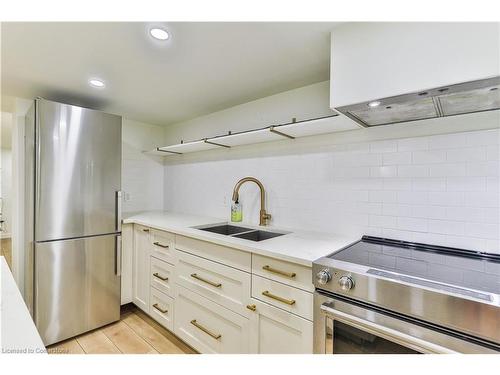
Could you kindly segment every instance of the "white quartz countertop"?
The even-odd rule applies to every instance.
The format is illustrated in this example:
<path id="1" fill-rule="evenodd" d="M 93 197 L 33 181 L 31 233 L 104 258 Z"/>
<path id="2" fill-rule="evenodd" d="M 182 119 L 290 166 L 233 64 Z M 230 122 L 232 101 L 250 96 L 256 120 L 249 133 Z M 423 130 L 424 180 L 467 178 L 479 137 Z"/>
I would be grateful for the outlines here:
<path id="1" fill-rule="evenodd" d="M 335 252 L 359 239 L 318 232 L 276 228 L 271 226 L 259 227 L 242 223 L 228 223 L 234 225 L 270 231 L 287 232 L 284 235 L 258 242 L 228 236 L 204 231 L 192 227 L 221 223 L 227 223 L 225 219 L 205 217 L 164 211 L 149 211 L 132 215 L 123 220 L 123 224 L 134 223 L 177 234 L 226 246 L 253 253 L 289 261 L 311 267 L 313 261 L 319 258 Z"/>
<path id="2" fill-rule="evenodd" d="M 29 354 L 42 353 L 46 353 L 45 347 L 32 319 L 30 314 L 6 262 L 4 257 L 0 255 L 0 345 L 2 354 L 17 353 L 25 353 Z"/>

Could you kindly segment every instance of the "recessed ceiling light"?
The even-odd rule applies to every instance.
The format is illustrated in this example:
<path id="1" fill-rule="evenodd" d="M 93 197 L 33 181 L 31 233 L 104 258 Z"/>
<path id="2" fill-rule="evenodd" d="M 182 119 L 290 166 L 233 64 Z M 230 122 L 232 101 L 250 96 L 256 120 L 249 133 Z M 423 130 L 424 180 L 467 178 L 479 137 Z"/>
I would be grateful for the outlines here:
<path id="1" fill-rule="evenodd" d="M 369 102 L 368 105 L 368 106 L 374 108 L 372 107 L 376 107 L 380 105 L 382 103 L 379 101 L 371 101 L 373 102 Z"/>
<path id="2" fill-rule="evenodd" d="M 169 34 L 166 30 L 159 28 L 151 28 L 150 31 L 151 36 L 155 38 L 156 39 L 164 41 L 165 40 L 169 39 Z"/>
<path id="3" fill-rule="evenodd" d="M 106 85 L 105 84 L 102 80 L 98 79 L 90 79 L 89 82 L 90 85 L 97 88 L 102 88 Z"/>

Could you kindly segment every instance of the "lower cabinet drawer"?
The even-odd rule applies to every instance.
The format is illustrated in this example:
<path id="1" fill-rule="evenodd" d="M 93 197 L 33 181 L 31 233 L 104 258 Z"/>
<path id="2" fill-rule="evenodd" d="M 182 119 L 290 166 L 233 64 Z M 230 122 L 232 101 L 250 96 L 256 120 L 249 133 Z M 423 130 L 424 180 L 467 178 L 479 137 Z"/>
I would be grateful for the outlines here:
<path id="1" fill-rule="evenodd" d="M 176 264 L 175 268 L 176 276 L 176 283 L 205 297 L 244 316 L 248 316 L 247 302 L 250 297 L 251 278 L 251 274 L 230 267 L 177 250 L 176 253 Z"/>
<path id="2" fill-rule="evenodd" d="M 162 325 L 168 329 L 172 331 L 174 330 L 174 299 L 168 296 L 164 293 L 152 287 L 150 289 L 150 300 L 149 313 L 151 317 L 152 317 Z"/>
<path id="3" fill-rule="evenodd" d="M 176 335 L 201 353 L 217 353 L 226 354 L 249 353 L 250 339 L 250 323 L 248 319 L 221 306 L 181 286 L 176 286 L 175 313 L 176 318 L 174 326 L 174 331 Z"/>
<path id="4" fill-rule="evenodd" d="M 175 236 L 172 234 L 167 232 L 161 231 L 155 229 L 151 229 L 151 255 L 170 263 L 174 264 L 174 258 L 173 254 L 175 246 Z"/>
<path id="5" fill-rule="evenodd" d="M 313 294 L 309 292 L 276 282 L 256 275 L 252 275 L 252 297 L 260 300 L 312 321 L 313 319 Z"/>
<path id="6" fill-rule="evenodd" d="M 174 279 L 174 266 L 170 264 L 158 259 L 154 257 L 150 257 L 150 285 L 155 288 L 163 292 L 171 297 L 174 297 L 173 291 Z"/>

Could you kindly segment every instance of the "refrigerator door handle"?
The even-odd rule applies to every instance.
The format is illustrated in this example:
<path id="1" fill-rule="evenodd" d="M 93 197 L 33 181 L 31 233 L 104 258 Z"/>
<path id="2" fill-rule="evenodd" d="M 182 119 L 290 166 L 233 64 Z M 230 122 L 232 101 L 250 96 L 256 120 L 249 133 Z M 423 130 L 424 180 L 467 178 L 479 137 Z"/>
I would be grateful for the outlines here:
<path id="1" fill-rule="evenodd" d="M 115 267 L 115 273 L 117 276 L 121 276 L 122 260 L 122 240 L 121 235 L 117 235 L 116 238 L 116 242 Z"/>
<path id="2" fill-rule="evenodd" d="M 122 191 L 116 191 L 115 200 L 116 198 L 116 230 L 117 232 L 121 232 L 122 220 Z"/>

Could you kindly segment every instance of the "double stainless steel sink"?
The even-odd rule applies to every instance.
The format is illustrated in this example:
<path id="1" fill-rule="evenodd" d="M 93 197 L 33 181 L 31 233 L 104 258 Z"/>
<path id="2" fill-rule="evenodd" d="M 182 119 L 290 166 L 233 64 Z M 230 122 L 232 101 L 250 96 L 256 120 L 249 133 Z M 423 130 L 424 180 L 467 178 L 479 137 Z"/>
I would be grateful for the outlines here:
<path id="1" fill-rule="evenodd" d="M 194 228 L 201 230 L 237 238 L 249 240 L 258 242 L 287 234 L 285 233 L 266 231 L 244 227 L 232 225 L 225 223 L 220 224 L 212 224 L 204 226 L 199 226 Z"/>

